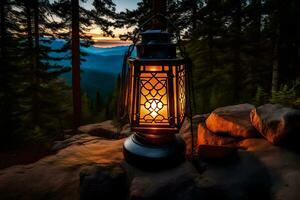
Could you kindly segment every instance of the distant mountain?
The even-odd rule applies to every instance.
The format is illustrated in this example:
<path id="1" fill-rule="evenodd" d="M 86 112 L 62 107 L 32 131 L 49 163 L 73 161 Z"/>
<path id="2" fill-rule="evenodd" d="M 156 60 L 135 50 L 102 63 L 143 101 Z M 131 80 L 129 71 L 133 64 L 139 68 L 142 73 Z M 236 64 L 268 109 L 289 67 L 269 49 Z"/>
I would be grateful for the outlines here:
<path id="1" fill-rule="evenodd" d="M 82 58 L 86 61 L 81 63 L 81 87 L 91 98 L 95 97 L 97 91 L 101 91 L 102 96 L 107 96 L 112 92 L 115 87 L 117 76 L 121 71 L 123 59 L 123 56 L 127 50 L 129 46 L 120 46 L 108 48 L 100 48 L 92 46 L 87 48 L 81 47 L 82 51 L 87 53 L 88 55 Z M 65 44 L 64 40 L 57 39 L 53 41 L 50 45 L 52 49 L 59 49 Z M 56 64 L 61 65 L 67 67 L 71 67 L 71 60 L 69 59 L 59 61 L 53 61 L 52 64 Z M 71 58 L 71 51 L 64 53 L 51 53 L 50 55 L 54 57 L 60 57 Z M 66 73 L 61 76 L 65 79 L 67 84 L 71 86 L 71 73 Z"/>
<path id="2" fill-rule="evenodd" d="M 83 70 L 87 69 L 94 70 L 100 72 L 105 72 L 117 74 L 120 73 L 123 60 L 123 56 L 127 50 L 129 46 L 120 46 L 108 48 L 100 48 L 92 46 L 87 48 L 85 47 L 81 47 L 82 51 L 88 54 L 88 56 L 82 57 L 85 61 L 81 63 L 81 69 Z M 61 40 L 57 39 L 59 40 L 54 40 L 51 44 L 51 48 L 54 49 L 58 49 L 62 47 L 65 43 L 65 40 Z M 71 61 L 72 60 L 68 59 L 66 60 L 51 62 L 54 64 L 62 65 L 63 66 L 70 67 L 71 65 Z M 67 53 L 52 53 L 49 55 L 56 57 L 63 57 L 70 58 L 71 53 L 69 52 L 65 52 Z"/>
<path id="3" fill-rule="evenodd" d="M 117 74 L 102 72 L 94 71 L 96 70 L 85 69 L 81 74 L 81 87 L 84 91 L 90 98 L 94 99 L 96 95 L 97 90 L 101 93 L 101 96 L 106 98 L 109 94 L 111 94 L 115 87 L 116 87 L 115 83 L 116 85 Z M 65 80 L 68 85 L 71 85 L 71 74 L 70 72 L 62 75 L 61 77 Z"/>

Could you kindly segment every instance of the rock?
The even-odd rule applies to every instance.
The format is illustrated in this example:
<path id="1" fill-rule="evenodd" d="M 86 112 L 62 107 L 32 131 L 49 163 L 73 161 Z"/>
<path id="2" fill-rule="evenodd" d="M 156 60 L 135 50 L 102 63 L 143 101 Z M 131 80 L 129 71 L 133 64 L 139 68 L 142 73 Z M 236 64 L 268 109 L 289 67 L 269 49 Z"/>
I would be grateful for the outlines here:
<path id="1" fill-rule="evenodd" d="M 297 144 L 298 146 L 300 137 L 299 135 L 300 131 L 300 111 L 298 110 L 286 107 L 276 104 L 266 104 L 252 110 L 250 115 L 251 121 L 253 125 L 267 140 L 273 144 L 278 144 L 285 139 L 288 139 L 287 136 L 290 135 L 292 139 L 294 137 L 298 137 Z"/>
<path id="2" fill-rule="evenodd" d="M 188 162 L 185 162 L 180 165 L 174 168 L 162 171 L 157 172 L 142 171 L 137 169 L 126 163 L 124 164 L 128 174 L 131 181 L 129 193 L 129 200 L 163 200 L 167 199 L 178 200 L 194 200 L 199 199 L 200 196 L 196 193 L 195 182 L 194 183 L 195 178 L 199 175 L 194 167 Z"/>
<path id="3" fill-rule="evenodd" d="M 179 132 L 179 133 L 184 140 L 186 144 L 186 151 L 187 155 L 190 155 L 192 152 L 192 136 L 190 126 L 191 128 L 191 124 L 189 120 L 189 119 L 186 118 L 184 121 L 182 126 Z M 197 126 L 200 122 L 204 122 L 205 121 L 209 114 L 204 114 L 200 115 L 194 115 L 196 116 L 192 117 L 193 127 L 194 140 L 194 144 L 196 147 L 197 135 Z"/>
<path id="4" fill-rule="evenodd" d="M 300 193 L 299 189 L 300 187 L 300 158 L 300 154 L 280 146 L 275 146 L 271 144 L 266 140 L 262 139 L 246 139 L 240 143 L 240 146 L 246 149 L 248 153 L 249 153 L 256 158 L 261 166 L 264 166 L 264 168 L 270 176 L 271 187 L 270 188 L 270 199 L 275 200 L 295 200 L 299 199 Z M 253 166 L 249 166 L 249 170 L 250 168 Z"/>
<path id="5" fill-rule="evenodd" d="M 222 162 L 226 162 L 228 160 L 232 161 L 232 160 L 237 158 L 237 148 L 221 146 L 213 145 L 199 145 L 198 148 L 198 156 L 203 159 L 214 161 Z"/>
<path id="6" fill-rule="evenodd" d="M 238 146 L 238 142 L 241 141 L 241 138 L 234 137 L 228 136 L 221 136 L 217 135 L 219 134 L 213 133 L 209 130 L 207 128 L 205 124 L 206 123 L 200 123 L 199 122 L 198 127 L 197 136 L 198 134 L 197 141 L 197 146 L 202 145 L 218 145 L 227 146 L 231 146 L 233 147 Z"/>
<path id="7" fill-rule="evenodd" d="M 193 124 L 197 126 L 197 124 L 202 123 L 200 122 L 205 122 L 208 117 L 209 117 L 210 113 L 206 113 L 208 114 L 203 114 L 199 115 L 199 114 L 192 117 L 193 123 Z"/>
<path id="8" fill-rule="evenodd" d="M 126 172 L 126 186 L 123 188 L 125 172 L 119 167 L 123 160 L 122 148 L 124 140 L 111 140 L 95 137 L 90 141 L 88 135 L 82 135 L 77 137 L 78 142 L 71 144 L 51 155 L 31 164 L 13 166 L 0 171 L 0 200 L 7 200 L 15 199 L 24 200 L 38 199 L 79 200 L 81 194 L 82 198 L 90 199 L 94 197 L 98 199 L 104 199 L 113 192 L 112 196 L 117 195 L 115 199 L 150 200 L 199 200 L 221 199 L 230 200 L 266 199 L 275 200 L 294 200 L 299 198 L 300 192 L 300 155 L 280 146 L 274 146 L 264 139 L 245 139 L 238 144 L 246 150 L 238 150 L 238 159 L 225 165 L 221 163 L 208 162 L 198 159 L 204 169 L 199 173 L 191 163 L 187 161 L 171 169 L 155 172 L 143 171 L 128 165 L 124 162 L 124 168 Z M 128 196 L 124 196 L 126 188 L 130 188 Z M 69 140 L 75 142 L 74 138 Z"/>
<path id="9" fill-rule="evenodd" d="M 126 137 L 130 135 L 130 129 L 129 125 L 126 125 L 121 128 L 121 129 L 118 134 L 118 128 L 113 125 L 112 120 L 108 120 L 100 123 L 84 125 L 79 127 L 78 130 L 80 133 L 87 134 L 95 136 L 102 137 L 110 139 L 118 139 Z"/>
<path id="10" fill-rule="evenodd" d="M 268 173 L 264 167 L 256 158 L 246 151 L 241 151 L 239 154 L 240 159 L 233 164 L 222 165 L 213 163 L 206 163 L 206 169 L 201 175 L 188 161 L 172 169 L 154 173 L 141 171 L 130 166 L 125 167 L 129 176 L 131 181 L 129 195 L 129 200 L 163 200 L 167 199 L 178 200 L 196 200 L 200 199 L 204 200 L 217 199 L 235 200 L 246 199 L 270 199 L 268 198 L 270 191 L 270 181 Z"/>
<path id="11" fill-rule="evenodd" d="M 180 136 L 182 137 L 185 142 L 186 146 L 186 154 L 189 155 L 192 153 L 192 137 L 190 127 L 190 121 L 187 119 L 185 119 L 181 128 L 179 131 Z M 194 138 L 195 140 L 195 135 Z"/>
<path id="12" fill-rule="evenodd" d="M 258 136 L 258 135 L 255 129 L 251 124 L 249 115 L 254 106 L 250 104 L 240 104 L 238 105 L 228 106 L 215 109 L 209 116 L 206 121 L 206 125 L 209 130 L 215 133 L 222 132 L 228 133 L 230 135 L 236 137 L 252 138 Z"/>
<path id="13" fill-rule="evenodd" d="M 270 192 L 271 182 L 269 174 L 267 170 L 263 164 L 261 164 L 259 160 L 249 152 L 242 150 L 238 150 L 238 157 L 239 159 L 235 162 L 231 162 L 224 164 L 220 163 L 210 162 L 206 163 L 206 169 L 197 180 L 198 190 L 200 193 L 202 198 L 198 199 L 216 199 L 235 200 L 270 199 Z"/>
<path id="14" fill-rule="evenodd" d="M 99 199 L 104 200 L 118 199 L 119 200 L 126 199 L 127 191 L 127 179 L 125 171 L 120 166 L 104 167 L 96 165 L 92 166 L 88 166 L 80 171 L 80 200 L 91 200 L 95 199 L 95 200 Z"/>
<path id="15" fill-rule="evenodd" d="M 72 145 L 81 145 L 88 142 L 99 139 L 99 137 L 91 136 L 87 134 L 77 134 L 79 135 L 70 136 L 66 139 L 61 141 L 55 141 L 53 147 L 52 145 L 51 151 L 53 151 L 55 152 L 65 148 Z"/>
<path id="16" fill-rule="evenodd" d="M 26 165 L 18 165 L 7 168 L 0 171 L 0 200 L 6 200 L 17 199 L 21 200 L 42 199 L 66 199 L 79 200 L 79 173 L 86 165 L 117 166 L 123 161 L 122 146 L 124 140 L 106 140 L 102 138 L 94 138 L 93 140 L 87 141 L 90 136 L 85 137 L 81 135 L 81 138 L 75 143 L 57 152 L 56 154 L 45 157 L 34 163 Z"/>

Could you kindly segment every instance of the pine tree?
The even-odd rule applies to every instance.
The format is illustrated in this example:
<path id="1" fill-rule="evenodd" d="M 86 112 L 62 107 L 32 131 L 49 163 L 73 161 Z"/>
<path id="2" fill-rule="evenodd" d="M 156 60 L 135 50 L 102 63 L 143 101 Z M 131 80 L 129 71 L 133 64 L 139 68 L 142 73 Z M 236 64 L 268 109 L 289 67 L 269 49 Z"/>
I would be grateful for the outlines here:
<path id="1" fill-rule="evenodd" d="M 80 77 L 79 71 L 80 67 L 80 63 L 85 61 L 84 57 L 88 55 L 84 52 L 80 50 L 79 45 L 80 43 L 80 47 L 88 47 L 93 44 L 92 37 L 88 34 L 87 34 L 92 24 L 97 24 L 106 35 L 113 35 L 111 30 L 109 29 L 113 24 L 110 20 L 114 17 L 115 11 L 115 5 L 111 0 L 107 0 L 103 1 L 97 0 L 93 1 L 94 8 L 92 10 L 88 10 L 79 4 L 85 1 L 67 0 L 61 0 L 63 1 L 55 2 L 52 6 L 52 11 L 59 20 L 57 22 L 60 28 L 56 33 L 56 37 L 62 38 L 66 41 L 62 51 L 65 51 L 66 53 L 70 53 L 70 48 L 72 55 L 65 56 L 66 59 L 72 58 L 73 60 L 72 64 L 73 74 L 73 95 L 74 111 L 77 110 L 74 114 L 76 118 L 75 123 L 75 127 L 80 124 L 80 109 L 81 105 L 80 94 Z M 73 40 L 71 41 L 69 37 L 71 30 L 73 30 L 72 35 Z M 73 8 L 74 12 L 71 12 Z"/>
<path id="2" fill-rule="evenodd" d="M 9 12 L 2 12 L 8 14 L 3 16 L 3 26 L 8 25 L 3 34 L 8 33 L 6 36 L 0 38 L 6 38 L 6 44 L 1 45 L 4 49 L 9 49 L 9 56 L 7 53 L 5 63 L 7 68 L 3 69 L 3 75 L 4 87 L 7 92 L 4 91 L 4 96 L 3 107 L 10 108 L 6 113 L 16 119 L 13 123 L 6 123 L 8 127 L 14 135 L 14 139 L 21 138 L 30 140 L 33 139 L 49 139 L 59 135 L 63 126 L 68 107 L 67 100 L 69 95 L 65 85 L 58 77 L 67 70 L 60 66 L 51 64 L 53 60 L 59 60 L 59 58 L 55 58 L 51 56 L 51 52 L 56 51 L 51 48 L 51 34 L 55 24 L 49 19 L 51 14 L 49 1 L 12 0 L 8 0 L 5 8 L 9 9 Z M 7 120 L 11 119 L 8 116 Z"/>
<path id="3" fill-rule="evenodd" d="M 55 24 L 47 18 L 51 13 L 49 1 L 35 1 L 25 1 L 25 5 L 27 22 L 27 27 L 28 47 L 30 48 L 33 55 L 29 55 L 32 59 L 31 63 L 30 74 L 31 74 L 28 89 L 30 96 L 24 104 L 28 110 L 24 119 L 26 123 L 24 123 L 25 128 L 35 130 L 41 130 L 43 137 L 52 137 L 60 133 L 61 125 L 64 118 L 64 114 L 68 109 L 68 105 L 65 100 L 66 99 L 65 94 L 69 94 L 63 82 L 58 79 L 61 74 L 68 71 L 61 66 L 51 64 L 51 61 L 57 60 L 60 58 L 53 58 L 49 56 L 52 52 L 51 43 L 49 36 L 51 36 L 51 29 Z"/>
<path id="4" fill-rule="evenodd" d="M 19 104 L 20 98 L 22 91 L 22 86 L 23 78 L 22 80 L 23 69 L 21 65 L 21 60 L 20 53 L 18 49 L 19 45 L 19 38 L 17 38 L 15 32 L 19 29 L 14 19 L 15 17 L 13 9 L 14 2 L 10 0 L 5 0 L 0 2 L 0 70 L 0 110 L 1 116 L 0 127 L 2 128 L 1 135 L 2 139 L 0 145 L 1 143 L 1 148 L 6 148 L 14 142 L 20 139 L 15 137 L 15 133 L 20 127 L 20 115 L 22 110 Z"/>
<path id="5" fill-rule="evenodd" d="M 72 0 L 72 43 L 71 41 L 72 47 L 72 82 L 73 96 L 74 124 L 74 128 L 76 128 L 80 125 L 81 117 L 81 97 L 80 90 L 81 92 L 80 83 L 80 46 L 79 25 L 79 0 Z"/>
<path id="6" fill-rule="evenodd" d="M 98 111 L 98 113 L 102 111 L 104 107 L 103 106 L 103 102 L 102 97 L 99 90 L 98 92 L 97 90 L 96 95 L 95 104 L 94 108 L 97 113 Z"/>

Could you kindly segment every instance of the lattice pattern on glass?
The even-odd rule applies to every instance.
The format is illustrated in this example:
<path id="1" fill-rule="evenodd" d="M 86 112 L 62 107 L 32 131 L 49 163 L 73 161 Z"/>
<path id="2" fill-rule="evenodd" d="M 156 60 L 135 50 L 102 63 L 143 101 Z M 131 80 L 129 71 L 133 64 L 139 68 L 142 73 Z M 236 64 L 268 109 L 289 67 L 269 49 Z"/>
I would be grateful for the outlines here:
<path id="1" fill-rule="evenodd" d="M 178 75 L 178 105 L 179 103 L 178 108 L 180 120 L 182 122 L 183 119 L 185 115 L 185 108 L 186 104 L 185 91 L 185 71 L 182 65 L 181 64 L 180 69 Z"/>
<path id="2" fill-rule="evenodd" d="M 146 125 L 154 124 L 169 125 L 168 108 L 168 96 L 167 92 L 168 88 L 168 80 L 167 73 L 141 73 L 140 78 L 140 111 L 139 116 L 140 120 L 140 124 Z"/>

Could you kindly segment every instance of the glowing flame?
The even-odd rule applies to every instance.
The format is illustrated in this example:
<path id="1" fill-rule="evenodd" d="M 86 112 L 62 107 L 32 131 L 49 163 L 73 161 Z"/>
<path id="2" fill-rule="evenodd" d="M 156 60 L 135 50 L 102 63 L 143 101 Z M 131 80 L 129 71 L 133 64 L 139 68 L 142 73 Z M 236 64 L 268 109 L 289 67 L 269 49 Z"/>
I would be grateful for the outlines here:
<path id="1" fill-rule="evenodd" d="M 162 109 L 163 108 L 163 104 L 160 100 L 154 99 L 149 100 L 148 103 L 147 101 L 145 105 L 146 109 L 147 109 L 151 112 L 150 115 L 154 118 L 158 115 L 158 111 Z"/>

